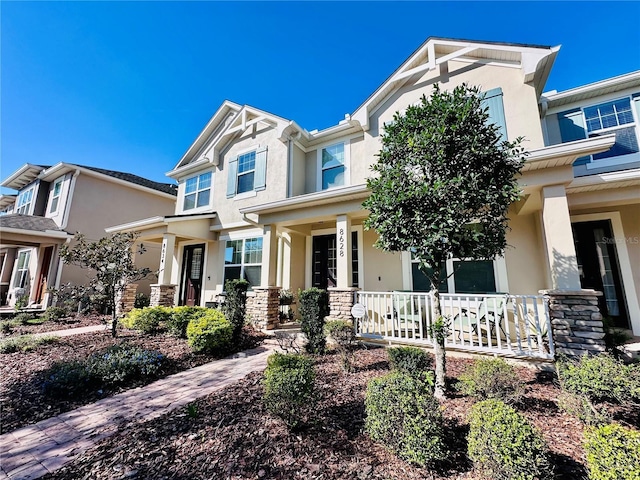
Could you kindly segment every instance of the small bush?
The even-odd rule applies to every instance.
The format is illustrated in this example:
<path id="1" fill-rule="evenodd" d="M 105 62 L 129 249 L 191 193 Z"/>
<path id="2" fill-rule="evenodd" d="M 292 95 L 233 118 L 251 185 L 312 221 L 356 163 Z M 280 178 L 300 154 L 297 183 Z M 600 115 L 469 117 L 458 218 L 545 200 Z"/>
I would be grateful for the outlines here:
<path id="1" fill-rule="evenodd" d="M 170 334 L 180 338 L 185 338 L 187 337 L 186 333 L 188 324 L 191 319 L 200 317 L 206 315 L 209 310 L 205 307 L 185 306 L 170 308 L 169 314 L 170 313 L 169 317 L 166 321 L 166 325 L 167 329 Z"/>
<path id="2" fill-rule="evenodd" d="M 562 359 L 557 362 L 558 377 L 562 388 L 567 391 L 576 394 L 585 396 L 593 402 L 608 400 L 623 403 L 629 401 L 633 396 L 633 392 L 637 387 L 634 372 L 634 367 L 626 365 L 607 354 L 583 356 L 577 360 Z"/>
<path id="3" fill-rule="evenodd" d="M 144 293 L 140 292 L 135 295 L 134 302 L 134 308 L 142 308 L 150 306 L 150 297 Z"/>
<path id="4" fill-rule="evenodd" d="M 577 418 L 583 423 L 587 425 L 600 425 L 604 423 L 609 423 L 610 420 L 606 413 L 596 408 L 587 397 L 562 390 L 558 397 L 557 404 L 560 409 Z"/>
<path id="5" fill-rule="evenodd" d="M 484 473 L 490 478 L 498 480 L 540 480 L 550 478 L 552 473 L 548 456 L 548 449 L 540 433 L 533 428 L 524 417 L 511 407 L 498 400 L 491 399 L 480 402 L 473 406 L 469 417 L 470 429 L 468 437 L 468 455 L 478 469 Z"/>
<path id="6" fill-rule="evenodd" d="M 232 342 L 233 336 L 233 327 L 225 318 L 224 314 L 220 311 L 211 309 L 207 314 L 190 320 L 187 327 L 187 337 L 188 343 L 195 352 L 200 353 L 205 353 L 220 354 L 226 352 L 229 348 Z"/>
<path id="7" fill-rule="evenodd" d="M 228 280 L 225 284 L 225 290 L 226 294 L 225 301 L 222 307 L 222 311 L 227 319 L 233 327 L 233 338 L 235 342 L 239 341 L 242 329 L 245 322 L 246 312 L 246 295 L 249 284 L 245 279 L 237 279 L 235 280 Z"/>
<path id="8" fill-rule="evenodd" d="M 7 334 L 9 334 L 13 332 L 14 328 L 15 328 L 21 325 L 21 322 L 14 318 L 12 319 L 4 320 L 0 321 L 0 333 Z"/>
<path id="9" fill-rule="evenodd" d="M 67 310 L 60 307 L 52 306 L 47 308 L 43 315 L 46 321 L 56 322 L 60 322 L 65 318 L 69 317 Z"/>
<path id="10" fill-rule="evenodd" d="M 431 357 L 422 349 L 415 347 L 393 347 L 387 349 L 391 369 L 417 377 L 422 377 L 432 366 Z"/>
<path id="11" fill-rule="evenodd" d="M 171 314 L 170 309 L 160 306 L 155 307 L 147 307 L 140 309 L 132 309 L 120 322 L 127 328 L 138 330 L 146 334 L 156 334 L 159 330 L 161 325 L 169 319 Z"/>
<path id="12" fill-rule="evenodd" d="M 313 287 L 301 292 L 299 296 L 301 323 L 301 330 L 306 336 L 308 340 L 306 347 L 308 352 L 318 354 L 324 354 L 326 347 L 326 339 L 324 330 L 325 318 L 329 313 L 329 301 L 327 291 Z"/>
<path id="13" fill-rule="evenodd" d="M 353 359 L 353 352 L 356 340 L 355 330 L 353 325 L 351 322 L 343 320 L 333 320 L 326 322 L 325 332 L 332 338 L 340 355 L 343 369 L 348 372 L 352 371 Z"/>
<path id="14" fill-rule="evenodd" d="M 365 428 L 372 439 L 379 442 L 405 460 L 423 466 L 432 464 L 446 457 L 443 424 L 440 405 L 426 387 L 424 383 L 413 377 L 399 372 L 393 372 L 385 376 L 371 380 L 367 387 L 365 402 L 366 414 Z"/>
<path id="15" fill-rule="evenodd" d="M 35 318 L 34 314 L 26 312 L 22 312 L 17 314 L 10 320 L 14 322 L 16 326 L 21 325 L 26 325 L 32 320 Z"/>
<path id="16" fill-rule="evenodd" d="M 589 473 L 589 478 L 593 480 L 640 480 L 640 432 L 614 423 L 598 427 L 588 427 L 584 433 L 584 445 Z"/>
<path id="17" fill-rule="evenodd" d="M 67 361 L 63 362 L 56 362 L 43 374 L 44 378 L 42 388 L 45 395 L 58 399 L 71 399 L 76 398 L 98 386 L 98 379 L 92 376 L 86 364 L 80 361 Z"/>
<path id="18" fill-rule="evenodd" d="M 458 389 L 463 393 L 477 398 L 481 400 L 494 399 L 498 399 L 510 404 L 518 402 L 521 399 L 524 392 L 524 386 L 513 366 L 508 364 L 503 358 L 493 358 L 491 359 L 479 359 L 469 366 L 459 378 L 460 381 Z"/>
<path id="19" fill-rule="evenodd" d="M 13 353 L 21 351 L 25 352 L 33 350 L 41 345 L 45 345 L 57 342 L 59 338 L 55 336 L 44 336 L 34 337 L 31 335 L 24 335 L 14 338 L 9 338 L 0 342 L 0 353 Z"/>
<path id="20" fill-rule="evenodd" d="M 298 354 L 286 354 L 274 353 L 268 358 L 267 365 L 264 375 L 264 390 L 263 401 L 268 411 L 282 419 L 289 428 L 297 428 L 303 423 L 305 415 L 314 404 L 314 389 L 315 373 L 312 359 Z"/>

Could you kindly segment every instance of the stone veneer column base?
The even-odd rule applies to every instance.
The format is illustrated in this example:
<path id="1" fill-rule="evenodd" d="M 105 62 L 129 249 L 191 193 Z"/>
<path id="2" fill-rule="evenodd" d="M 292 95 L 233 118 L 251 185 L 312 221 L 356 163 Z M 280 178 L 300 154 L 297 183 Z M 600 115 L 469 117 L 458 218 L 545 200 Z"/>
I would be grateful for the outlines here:
<path id="1" fill-rule="evenodd" d="M 165 306 L 170 307 L 174 306 L 176 285 L 168 284 L 153 284 L 150 285 L 151 289 L 150 302 L 150 306 Z"/>
<path id="2" fill-rule="evenodd" d="M 279 313 L 280 287 L 253 287 L 254 296 L 247 296 L 246 313 L 251 322 L 262 329 L 270 330 L 276 328 L 279 322 Z"/>
<path id="3" fill-rule="evenodd" d="M 136 292 L 139 284 L 133 283 L 126 285 L 123 293 L 117 298 L 116 305 L 116 315 L 119 316 L 126 314 L 134 308 Z"/>
<path id="4" fill-rule="evenodd" d="M 539 292 L 549 298 L 549 310 L 556 353 L 571 356 L 580 356 L 588 354 L 595 354 L 605 351 L 604 332 L 602 317 L 598 305 L 598 298 L 603 293 L 593 290 L 578 290 L 574 291 L 558 290 L 543 290 Z"/>
<path id="5" fill-rule="evenodd" d="M 335 287 L 331 287 L 327 289 L 329 297 L 329 307 L 330 311 L 327 320 L 343 320 L 352 321 L 351 308 L 353 307 L 355 300 L 355 292 L 361 289 L 357 287 L 349 287 L 345 288 Z"/>

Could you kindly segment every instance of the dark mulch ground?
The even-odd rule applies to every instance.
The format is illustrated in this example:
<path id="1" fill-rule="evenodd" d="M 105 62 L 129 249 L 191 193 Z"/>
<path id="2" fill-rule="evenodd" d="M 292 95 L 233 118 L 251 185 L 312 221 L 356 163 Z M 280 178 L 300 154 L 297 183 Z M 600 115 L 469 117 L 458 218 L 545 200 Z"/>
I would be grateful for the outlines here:
<path id="1" fill-rule="evenodd" d="M 185 340 L 166 335 L 146 336 L 130 330 L 119 330 L 118 337 L 112 339 L 110 331 L 105 331 L 61 337 L 58 342 L 40 346 L 32 351 L 7 354 L 0 354 L 0 431 L 5 433 L 90 403 L 123 390 L 124 389 L 95 391 L 75 401 L 53 400 L 43 395 L 42 390 L 43 377 L 42 372 L 51 366 L 55 361 L 82 359 L 115 344 L 126 342 L 151 350 L 156 350 L 167 356 L 169 360 L 161 373 L 161 377 L 182 371 L 214 360 L 219 357 L 193 353 Z M 245 328 L 242 349 L 252 348 L 261 342 L 265 335 L 251 329 Z M 141 384 L 128 385 L 129 389 Z"/>
<path id="2" fill-rule="evenodd" d="M 457 394 L 443 403 L 451 451 L 450 462 L 435 472 L 414 467 L 396 458 L 363 434 L 364 416 L 363 400 L 367 381 L 388 371 L 387 355 L 382 348 L 358 351 L 355 373 L 342 373 L 337 355 L 330 355 L 317 359 L 317 381 L 321 395 L 320 405 L 312 411 L 310 426 L 291 434 L 281 423 L 266 412 L 261 400 L 261 374 L 257 373 L 197 402 L 197 418 L 191 418 L 183 408 L 155 420 L 127 427 L 116 435 L 104 441 L 64 468 L 44 478 L 53 479 L 87 478 L 96 479 L 126 478 L 165 479 L 318 479 L 331 480 L 354 479 L 478 479 L 465 455 L 467 426 L 465 417 L 474 400 Z M 558 479 L 586 479 L 581 441 L 583 427 L 577 420 L 559 411 L 554 403 L 559 391 L 548 374 L 522 367 L 520 374 L 527 383 L 526 399 L 518 408 L 541 430 L 551 449 Z M 456 378 L 471 361 L 463 359 L 449 358 L 448 375 Z"/>
<path id="3" fill-rule="evenodd" d="M 39 324 L 33 324 L 21 325 L 14 327 L 11 333 L 5 334 L 0 334 L 0 340 L 5 338 L 28 334 L 41 333 L 89 326 L 102 325 L 106 327 L 107 321 L 110 321 L 110 316 L 92 315 L 78 315 L 76 316 L 67 318 L 56 322 L 50 321 L 45 321 Z"/>

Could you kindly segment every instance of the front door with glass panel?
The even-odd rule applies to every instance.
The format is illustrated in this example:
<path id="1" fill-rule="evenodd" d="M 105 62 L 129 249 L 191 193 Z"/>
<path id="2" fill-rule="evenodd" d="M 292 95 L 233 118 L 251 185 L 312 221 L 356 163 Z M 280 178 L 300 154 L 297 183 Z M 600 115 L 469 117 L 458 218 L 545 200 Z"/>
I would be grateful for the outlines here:
<path id="1" fill-rule="evenodd" d="M 336 246 L 336 234 L 313 236 L 312 277 L 312 283 L 313 287 L 324 289 L 337 286 L 337 269 Z M 352 286 L 357 287 L 360 283 L 358 264 L 358 241 L 357 232 L 352 232 L 351 238 L 352 254 Z"/>
<path id="2" fill-rule="evenodd" d="M 610 317 L 615 326 L 623 328 L 629 328 L 628 316 L 625 303 L 615 243 L 609 219 L 600 221 L 582 222 L 572 224 L 581 284 L 582 288 L 595 290 L 603 292 L 603 296 L 599 297 L 599 307 L 603 315 Z"/>
<path id="3" fill-rule="evenodd" d="M 204 244 L 184 246 L 181 288 L 180 305 L 199 306 L 202 288 L 202 279 L 204 259 Z"/>

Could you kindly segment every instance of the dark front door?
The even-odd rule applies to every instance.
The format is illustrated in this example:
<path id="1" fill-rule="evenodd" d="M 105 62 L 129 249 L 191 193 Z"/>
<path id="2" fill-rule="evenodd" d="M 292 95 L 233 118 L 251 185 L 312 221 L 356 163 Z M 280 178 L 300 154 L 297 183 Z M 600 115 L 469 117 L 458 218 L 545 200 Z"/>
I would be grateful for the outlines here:
<path id="1" fill-rule="evenodd" d="M 572 224 L 581 284 L 582 288 L 596 290 L 604 293 L 599 299 L 599 307 L 603 315 L 610 317 L 614 325 L 623 328 L 629 328 L 628 316 L 625 301 L 620 274 L 616 247 L 609 220 L 582 222 Z"/>
<path id="2" fill-rule="evenodd" d="M 197 306 L 200 302 L 202 287 L 202 278 L 204 258 L 204 243 L 197 245 L 192 245 L 184 247 L 181 287 L 180 305 Z"/>
<path id="3" fill-rule="evenodd" d="M 321 289 L 325 289 L 329 287 L 335 287 L 337 278 L 336 251 L 336 234 L 332 235 L 313 236 L 313 286 Z"/>
<path id="4" fill-rule="evenodd" d="M 51 261 L 54 247 L 50 246 L 45 248 L 43 255 L 42 261 L 40 267 L 40 271 L 37 282 L 36 301 L 41 304 L 43 300 L 48 288 L 48 280 Z"/>

